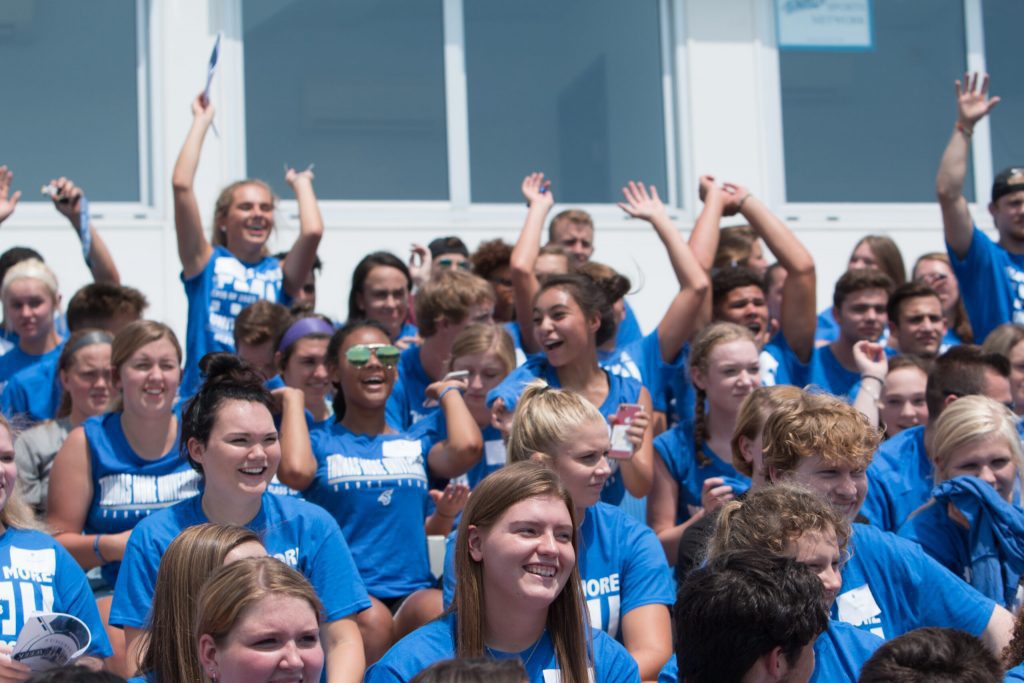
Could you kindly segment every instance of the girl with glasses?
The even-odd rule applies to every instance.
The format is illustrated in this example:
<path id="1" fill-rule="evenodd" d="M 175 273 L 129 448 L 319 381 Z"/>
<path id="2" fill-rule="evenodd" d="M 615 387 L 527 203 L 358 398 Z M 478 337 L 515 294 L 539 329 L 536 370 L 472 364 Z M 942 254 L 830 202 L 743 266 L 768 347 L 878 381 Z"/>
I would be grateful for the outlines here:
<path id="1" fill-rule="evenodd" d="M 430 489 L 431 478 L 450 479 L 466 473 L 480 458 L 482 447 L 481 433 L 461 394 L 468 386 L 464 379 L 443 380 L 429 385 L 426 396 L 440 403 L 440 411 L 404 431 L 397 431 L 386 419 L 385 407 L 395 382 L 399 350 L 393 346 L 387 329 L 372 320 L 348 324 L 332 336 L 327 349 L 327 362 L 335 389 L 334 422 L 311 433 L 313 456 L 296 472 L 282 473 L 282 482 L 302 491 L 305 498 L 326 508 L 340 524 L 372 601 L 372 628 L 364 630 L 369 663 L 375 661 L 398 637 L 442 613 L 441 598 L 430 570 L 426 535 L 447 534 L 468 496 L 468 487 L 452 485 L 441 491 Z M 432 501 L 437 505 L 432 515 L 426 513 Z"/>

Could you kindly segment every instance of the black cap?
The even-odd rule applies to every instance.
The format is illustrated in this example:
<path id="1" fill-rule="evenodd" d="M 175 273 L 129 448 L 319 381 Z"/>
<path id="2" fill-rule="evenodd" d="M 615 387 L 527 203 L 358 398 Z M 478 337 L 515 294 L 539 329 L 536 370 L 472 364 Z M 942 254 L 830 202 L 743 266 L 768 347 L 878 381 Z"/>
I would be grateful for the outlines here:
<path id="1" fill-rule="evenodd" d="M 430 242 L 428 247 L 431 253 L 432 258 L 437 258 L 442 255 L 447 254 L 460 254 L 467 257 L 469 256 L 469 251 L 465 244 L 460 238 L 453 236 L 441 237 L 435 239 Z"/>
<path id="2" fill-rule="evenodd" d="M 1024 190 L 1024 167 L 1008 167 L 1000 172 L 996 177 L 993 183 L 991 197 L 993 203 L 1003 196 L 1017 191 Z"/>

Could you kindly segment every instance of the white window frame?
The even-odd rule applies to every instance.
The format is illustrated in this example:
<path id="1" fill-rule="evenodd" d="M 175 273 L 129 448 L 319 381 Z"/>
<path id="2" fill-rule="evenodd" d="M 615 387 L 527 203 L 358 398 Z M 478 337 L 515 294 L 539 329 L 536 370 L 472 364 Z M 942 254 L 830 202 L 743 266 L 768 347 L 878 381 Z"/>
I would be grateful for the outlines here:
<path id="1" fill-rule="evenodd" d="M 782 119 L 781 79 L 775 21 L 774 0 L 762 0 L 757 5 L 757 31 L 760 42 L 760 73 L 765 101 L 764 128 L 761 132 L 770 152 L 768 157 L 772 166 L 767 176 L 771 205 L 780 207 L 781 217 L 795 227 L 803 225 L 817 227 L 828 225 L 864 232 L 882 229 L 894 229 L 934 233 L 942 224 L 937 202 L 874 203 L 870 202 L 825 202 L 819 203 L 787 201 L 785 183 L 785 162 Z M 972 140 L 972 156 L 976 202 L 971 205 L 971 212 L 980 228 L 992 228 L 991 219 L 986 208 L 992 180 L 991 163 L 990 131 L 988 120 L 984 119 L 976 126 Z M 985 56 L 981 0 L 961 0 L 963 4 L 967 69 L 971 71 L 985 71 Z M 954 102 L 950 97 L 950 135 L 955 121 Z M 962 74 L 950 74 L 950 85 L 958 77 Z M 936 165 L 942 150 L 936 148 Z"/>
<path id="2" fill-rule="evenodd" d="M 449 200 L 435 201 L 395 200 L 342 200 L 320 199 L 319 203 L 326 225 L 343 229 L 356 228 L 445 230 L 464 235 L 493 236 L 520 227 L 525 214 L 522 203 L 477 203 L 472 201 L 467 79 L 465 63 L 464 4 L 473 0 L 439 0 L 442 4 Z M 683 188 L 695 183 L 686 152 L 689 126 L 688 112 L 682 80 L 686 72 L 686 47 L 683 20 L 683 0 L 658 0 L 661 41 L 662 90 L 667 188 L 660 188 L 673 218 L 683 223 L 692 223 L 693 213 L 685 207 L 696 200 L 696 191 L 686 193 Z M 622 211 L 613 203 L 571 205 L 589 211 L 601 230 L 625 229 Z M 291 223 L 298 222 L 297 203 L 293 200 L 280 201 L 280 208 Z M 231 0 L 225 13 L 235 15 L 229 20 L 238 25 L 241 39 L 241 2 Z M 244 177 L 244 159 L 239 177 Z M 241 42 L 237 63 L 241 63 Z"/>
<path id="3" fill-rule="evenodd" d="M 164 162 L 159 152 L 159 146 L 153 144 L 154 132 L 161 130 L 162 120 L 160 102 L 154 97 L 153 82 L 160 82 L 153 72 L 158 62 L 152 59 L 154 47 L 160 45 L 161 33 L 150 23 L 150 0 L 134 0 L 136 13 L 136 82 L 138 101 L 138 160 L 139 200 L 134 202 L 90 202 L 91 218 L 120 224 L 158 221 L 165 215 L 161 194 L 154 191 L 167 175 Z M 53 224 L 55 215 L 51 202 L 37 192 L 26 191 L 24 198 L 19 204 L 17 214 L 19 223 L 36 226 Z M 88 191 L 89 178 L 76 179 Z"/>

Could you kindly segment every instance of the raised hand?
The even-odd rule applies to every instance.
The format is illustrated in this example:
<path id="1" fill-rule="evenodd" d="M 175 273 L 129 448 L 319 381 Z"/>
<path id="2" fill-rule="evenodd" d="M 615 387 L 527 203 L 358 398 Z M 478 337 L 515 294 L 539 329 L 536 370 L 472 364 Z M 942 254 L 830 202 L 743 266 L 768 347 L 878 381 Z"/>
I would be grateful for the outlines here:
<path id="1" fill-rule="evenodd" d="M 528 205 L 532 206 L 536 204 L 550 208 L 554 203 L 554 198 L 551 189 L 551 184 L 550 180 L 545 180 L 543 172 L 534 172 L 524 178 L 521 185 L 521 191 Z"/>
<path id="2" fill-rule="evenodd" d="M 211 102 L 206 100 L 202 92 L 191 102 L 191 110 L 194 118 L 209 124 L 214 119 L 215 109 Z"/>
<path id="3" fill-rule="evenodd" d="M 861 376 L 870 375 L 876 377 L 883 381 L 888 371 L 888 362 L 884 347 L 880 344 L 866 340 L 861 340 L 854 345 L 852 350 L 854 362 Z"/>
<path id="4" fill-rule="evenodd" d="M 408 265 L 412 282 L 414 287 L 418 288 L 425 284 L 429 279 L 432 265 L 432 256 L 430 251 L 426 246 L 416 243 L 412 243 L 410 250 L 410 254 Z"/>
<path id="5" fill-rule="evenodd" d="M 464 484 L 457 484 L 449 483 L 443 491 L 435 489 L 428 490 L 428 493 L 435 505 L 436 513 L 445 518 L 453 518 L 459 514 L 465 506 L 470 495 L 470 489 Z"/>
<path id="6" fill-rule="evenodd" d="M 964 81 L 955 81 L 958 111 L 958 121 L 970 131 L 977 122 L 985 116 L 1002 100 L 998 97 L 988 97 L 989 77 L 987 73 L 969 72 L 964 75 Z"/>
<path id="7" fill-rule="evenodd" d="M 14 211 L 21 194 L 20 190 L 10 194 L 10 187 L 13 176 L 13 172 L 9 170 L 7 166 L 0 166 L 0 223 L 7 219 Z"/>
<path id="8" fill-rule="evenodd" d="M 652 185 L 645 187 L 643 183 L 638 183 L 631 180 L 622 190 L 626 201 L 617 203 L 619 207 L 629 215 L 634 218 L 652 221 L 658 218 L 668 218 L 667 210 L 659 196 L 656 187 Z"/>
<path id="9" fill-rule="evenodd" d="M 73 182 L 65 177 L 50 180 L 48 186 L 54 188 L 54 193 L 50 195 L 56 209 L 69 220 L 76 229 L 80 227 L 81 213 L 81 200 L 84 194 L 81 188 L 77 187 Z"/>
<path id="10" fill-rule="evenodd" d="M 698 184 L 699 190 L 699 197 L 702 202 L 707 203 L 708 197 L 713 195 L 717 197 L 721 195 L 722 189 L 718 185 L 714 176 L 708 175 L 700 175 Z"/>
<path id="11" fill-rule="evenodd" d="M 719 477 L 713 477 L 704 481 L 702 485 L 701 500 L 705 514 L 711 513 L 719 508 L 724 504 L 734 499 L 735 494 L 731 486 L 727 484 L 723 478 Z"/>
<path id="12" fill-rule="evenodd" d="M 722 186 L 723 194 L 725 201 L 723 208 L 723 216 L 731 216 L 740 212 L 742 202 L 750 196 L 750 191 L 744 186 L 726 181 Z"/>
<path id="13" fill-rule="evenodd" d="M 286 168 L 285 175 L 285 180 L 294 190 L 296 183 L 308 182 L 311 184 L 314 178 L 313 167 L 311 164 L 308 168 L 302 171 L 297 171 L 293 168 Z"/>

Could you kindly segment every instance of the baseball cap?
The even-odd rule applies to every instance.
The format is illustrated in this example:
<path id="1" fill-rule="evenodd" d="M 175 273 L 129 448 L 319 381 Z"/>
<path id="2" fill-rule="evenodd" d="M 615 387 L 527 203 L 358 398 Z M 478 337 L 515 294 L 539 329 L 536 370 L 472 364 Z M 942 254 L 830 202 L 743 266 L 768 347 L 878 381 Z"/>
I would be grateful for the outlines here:
<path id="1" fill-rule="evenodd" d="M 991 201 L 994 202 L 1004 195 L 1017 191 L 1024 190 L 1024 167 L 1009 167 L 999 172 L 995 178 L 992 188 L 991 197 Z"/>

